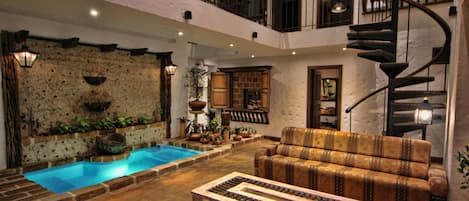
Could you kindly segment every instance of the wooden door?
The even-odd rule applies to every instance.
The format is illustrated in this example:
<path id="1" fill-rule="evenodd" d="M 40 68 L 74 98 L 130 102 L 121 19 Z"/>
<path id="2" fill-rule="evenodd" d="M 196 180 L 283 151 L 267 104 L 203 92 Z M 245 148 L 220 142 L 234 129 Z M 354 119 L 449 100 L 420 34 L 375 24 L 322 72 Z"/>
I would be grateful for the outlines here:
<path id="1" fill-rule="evenodd" d="M 229 78 L 228 74 L 221 72 L 212 72 L 211 75 L 211 107 L 214 108 L 228 108 L 229 106 Z"/>
<path id="2" fill-rule="evenodd" d="M 262 85 L 261 96 L 261 100 L 262 110 L 266 111 L 267 112 L 269 111 L 270 103 L 270 71 L 264 71 L 262 74 Z"/>
<path id="3" fill-rule="evenodd" d="M 307 127 L 310 128 L 320 128 L 320 106 L 321 84 L 321 74 L 319 71 L 311 69 L 308 73 L 308 96 L 309 96 L 308 100 L 309 100 L 307 108 L 308 108 L 307 114 L 308 118 Z"/>

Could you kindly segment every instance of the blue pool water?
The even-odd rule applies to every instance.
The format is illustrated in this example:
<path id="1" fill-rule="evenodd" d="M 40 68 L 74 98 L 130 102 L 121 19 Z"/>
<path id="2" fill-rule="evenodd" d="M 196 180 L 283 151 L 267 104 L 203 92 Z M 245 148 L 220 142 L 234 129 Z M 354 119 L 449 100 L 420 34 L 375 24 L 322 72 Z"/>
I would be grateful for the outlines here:
<path id="1" fill-rule="evenodd" d="M 88 186 L 94 185 L 111 179 L 123 176 L 128 175 L 148 169 L 173 161 L 190 157 L 201 153 L 202 152 L 172 146 L 165 145 L 131 151 L 130 158 L 112 162 L 90 162 L 84 161 L 32 172 L 24 174 L 26 178 L 37 183 L 55 193 L 61 193 L 70 191 Z"/>

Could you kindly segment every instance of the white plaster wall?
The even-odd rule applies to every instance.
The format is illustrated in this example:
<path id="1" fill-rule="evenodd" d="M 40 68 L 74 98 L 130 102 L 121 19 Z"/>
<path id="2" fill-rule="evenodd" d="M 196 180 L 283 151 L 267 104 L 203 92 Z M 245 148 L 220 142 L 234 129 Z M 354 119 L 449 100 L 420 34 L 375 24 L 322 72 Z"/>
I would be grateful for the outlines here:
<path id="1" fill-rule="evenodd" d="M 450 70 L 450 74 L 452 90 L 450 90 L 449 103 L 449 115 L 448 132 L 446 148 L 446 164 L 450 187 L 449 200 L 460 201 L 466 200 L 469 195 L 469 191 L 466 189 L 460 189 L 460 184 L 463 180 L 461 174 L 456 171 L 459 164 L 455 157 L 458 151 L 465 151 L 465 145 L 469 145 L 469 136 L 467 132 L 469 128 L 469 96 L 468 92 L 469 82 L 467 78 L 469 75 L 469 32 L 468 28 L 469 20 L 469 2 L 458 1 L 456 0 L 455 3 L 458 9 L 458 15 L 456 21 L 456 26 L 455 31 L 453 34 L 453 41 L 452 56 L 451 60 L 453 68 Z"/>
<path id="2" fill-rule="evenodd" d="M 187 69 L 190 46 L 184 39 L 179 39 L 172 42 L 164 41 L 158 38 L 154 38 L 137 35 L 132 35 L 114 32 L 94 27 L 88 27 L 62 23 L 36 18 L 0 12 L 0 30 L 17 31 L 23 29 L 30 30 L 30 34 L 55 38 L 62 38 L 79 37 L 82 42 L 101 44 L 118 43 L 119 47 L 134 48 L 147 47 L 150 51 L 159 52 L 174 51 L 172 58 L 174 63 L 181 66 L 175 76 L 172 77 L 172 105 L 171 112 L 172 116 L 171 123 L 171 132 L 172 136 L 177 135 L 178 131 L 178 122 L 177 117 L 184 115 L 187 111 L 185 108 L 187 96 L 179 89 L 183 88 L 183 71 Z M 5 151 L 5 136 L 4 121 L 3 104 L 0 99 L 0 169 L 6 168 Z"/>
<path id="3" fill-rule="evenodd" d="M 269 125 L 232 122 L 232 126 L 242 125 L 255 128 L 259 133 L 270 136 L 280 137 L 281 131 L 284 127 L 289 126 L 306 127 L 307 89 L 307 72 L 308 66 L 334 65 L 343 64 L 342 106 L 341 130 L 349 130 L 349 116 L 344 113 L 345 109 L 351 104 L 375 89 L 375 76 L 373 64 L 356 56 L 354 51 L 339 52 L 319 53 L 304 55 L 259 58 L 251 59 L 235 60 L 217 61 L 220 67 L 252 66 L 261 65 L 272 65 L 271 74 L 271 89 L 269 119 Z M 371 99 L 356 109 L 361 112 L 354 113 L 352 127 L 352 132 L 361 132 L 375 134 L 380 133 L 379 118 L 376 118 L 376 99 Z"/>

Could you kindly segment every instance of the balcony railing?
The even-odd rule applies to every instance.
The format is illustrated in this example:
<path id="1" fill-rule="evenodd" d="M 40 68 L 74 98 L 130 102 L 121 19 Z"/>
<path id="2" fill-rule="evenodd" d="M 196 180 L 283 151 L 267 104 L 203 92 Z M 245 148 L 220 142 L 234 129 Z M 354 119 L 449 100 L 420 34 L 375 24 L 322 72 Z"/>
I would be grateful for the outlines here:
<path id="1" fill-rule="evenodd" d="M 366 5 L 362 7 L 362 12 L 366 14 L 376 12 L 386 12 L 391 9 L 390 2 L 391 4 L 391 0 L 362 0 L 362 5 Z M 453 0 L 414 0 L 417 2 L 424 5 L 429 5 L 433 4 L 444 3 L 453 2 Z M 400 1 L 399 6 L 401 8 L 407 8 L 408 4 L 403 1 Z"/>
<path id="2" fill-rule="evenodd" d="M 308 4 L 311 1 L 291 0 L 273 0 L 269 1 L 265 0 L 201 0 L 207 3 L 214 5 L 222 9 L 265 26 L 269 26 L 278 31 L 283 32 L 299 31 L 307 27 L 318 28 L 322 28 L 345 25 L 353 23 L 354 10 L 354 2 L 357 0 L 314 0 Z M 391 4 L 392 0 L 360 0 L 359 7 L 357 10 L 361 10 L 363 15 L 371 13 L 377 16 L 371 16 L 375 18 L 371 21 L 380 21 L 385 20 L 390 14 Z M 432 4 L 452 2 L 454 0 L 415 0 L 423 4 Z M 336 13 L 332 12 L 333 7 L 338 3 L 342 3 L 346 8 L 345 12 Z M 401 1 L 399 5 L 402 8 L 408 7 L 406 3 Z M 269 2 L 273 5 L 268 5 Z M 312 17 L 314 19 L 307 19 Z"/>

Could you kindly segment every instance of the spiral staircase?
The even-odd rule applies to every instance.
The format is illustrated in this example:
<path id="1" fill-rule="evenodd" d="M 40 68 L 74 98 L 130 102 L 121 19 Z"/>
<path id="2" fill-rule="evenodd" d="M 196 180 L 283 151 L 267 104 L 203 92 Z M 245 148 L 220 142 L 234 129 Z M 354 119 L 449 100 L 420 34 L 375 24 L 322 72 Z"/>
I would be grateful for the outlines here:
<path id="1" fill-rule="evenodd" d="M 426 70 L 431 66 L 435 64 L 446 64 L 449 53 L 451 40 L 451 30 L 447 23 L 437 14 L 423 5 L 413 0 L 389 0 L 385 2 L 385 8 L 379 8 L 380 12 L 390 13 L 388 15 L 381 13 L 377 16 L 382 16 L 383 21 L 378 21 L 368 24 L 362 24 L 350 26 L 351 33 L 346 34 L 350 42 L 347 47 L 366 51 L 358 53 L 358 57 L 364 58 L 375 62 L 379 62 L 380 69 L 388 76 L 388 85 L 380 88 L 367 95 L 345 110 L 348 114 L 357 106 L 366 100 L 383 91 L 387 90 L 386 124 L 382 134 L 402 137 L 406 132 L 418 130 L 422 130 L 422 138 L 425 139 L 427 125 L 418 124 L 414 123 L 414 112 L 420 102 L 415 102 L 416 98 L 434 96 L 442 96 L 446 95 L 446 90 L 427 90 L 407 90 L 402 88 L 405 87 L 434 81 L 436 78 L 429 76 L 416 76 L 416 74 Z M 409 6 L 420 10 L 437 22 L 444 32 L 446 38 L 442 47 L 436 50 L 431 60 L 419 67 L 415 67 L 416 70 L 406 75 L 401 75 L 402 72 L 409 67 L 409 63 L 400 63 L 396 62 L 399 7 L 401 7 L 404 2 Z M 433 109 L 445 109 L 445 103 L 432 103 Z M 371 0 L 372 3 L 379 0 Z M 383 1 L 378 1 L 382 5 Z"/>

